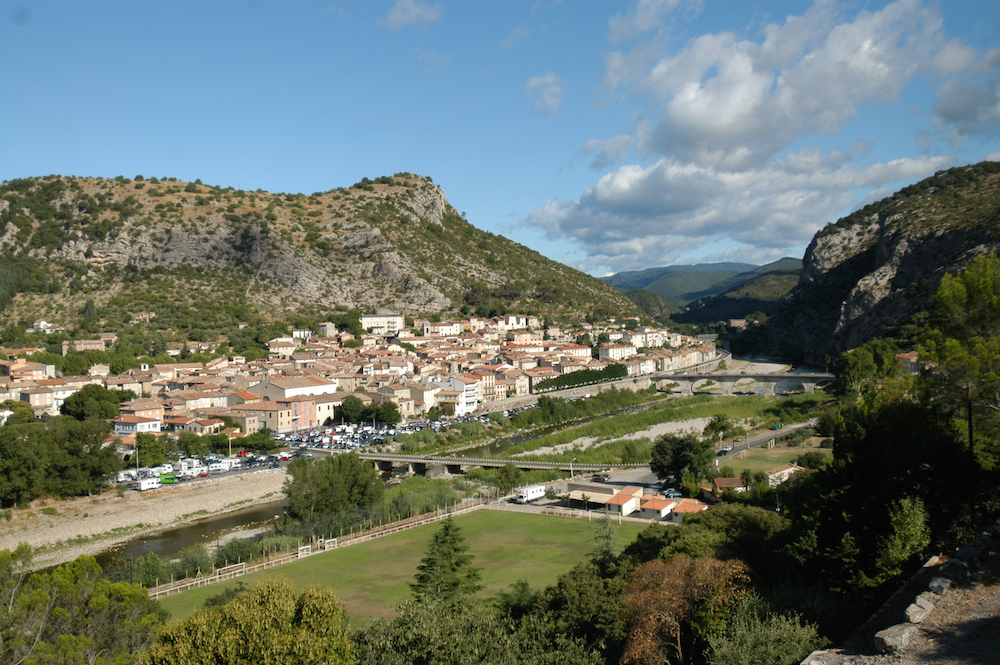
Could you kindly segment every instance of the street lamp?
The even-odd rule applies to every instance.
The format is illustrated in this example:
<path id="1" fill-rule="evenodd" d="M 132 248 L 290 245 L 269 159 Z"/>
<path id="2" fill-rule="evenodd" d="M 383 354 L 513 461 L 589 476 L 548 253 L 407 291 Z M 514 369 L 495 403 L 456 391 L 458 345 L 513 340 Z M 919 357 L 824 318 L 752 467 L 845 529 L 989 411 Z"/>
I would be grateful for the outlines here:
<path id="1" fill-rule="evenodd" d="M 572 481 L 573 477 L 573 464 L 576 460 L 578 458 L 574 457 L 571 461 L 570 466 L 570 481 Z"/>

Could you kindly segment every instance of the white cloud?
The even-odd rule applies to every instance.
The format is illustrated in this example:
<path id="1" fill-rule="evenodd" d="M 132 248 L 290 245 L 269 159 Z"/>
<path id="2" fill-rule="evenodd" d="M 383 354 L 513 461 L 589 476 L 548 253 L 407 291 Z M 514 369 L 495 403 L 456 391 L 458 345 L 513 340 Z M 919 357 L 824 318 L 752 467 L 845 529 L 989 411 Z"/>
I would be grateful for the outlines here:
<path id="1" fill-rule="evenodd" d="M 587 142 L 585 150 L 590 153 L 596 153 L 591 162 L 592 168 L 599 170 L 616 163 L 624 162 L 629 150 L 635 145 L 635 140 L 631 135 L 621 134 L 605 141 L 592 139 Z"/>
<path id="2" fill-rule="evenodd" d="M 385 19 L 378 22 L 379 26 L 387 30 L 396 32 L 407 26 L 419 23 L 436 21 L 441 15 L 443 10 L 440 3 L 432 6 L 413 0 L 398 0 Z"/>
<path id="3" fill-rule="evenodd" d="M 625 15 L 618 14 L 609 20 L 609 42 L 616 43 L 626 41 L 645 33 L 660 28 L 664 21 L 663 16 L 674 10 L 681 4 L 681 0 L 635 0 L 629 8 Z M 700 6 L 700 2 L 691 2 L 690 5 L 696 5 Z"/>
<path id="4" fill-rule="evenodd" d="M 544 115 L 554 115 L 565 98 L 561 79 L 553 73 L 548 73 L 542 76 L 529 78 L 525 86 L 525 93 L 535 98 L 534 107 L 535 111 Z"/>
<path id="5" fill-rule="evenodd" d="M 980 61 L 975 63 L 965 75 L 945 82 L 937 92 L 937 98 L 933 106 L 935 121 L 939 126 L 951 128 L 958 133 L 958 140 L 971 136 L 995 136 L 1000 134 L 1000 49 L 990 49 Z"/>
<path id="6" fill-rule="evenodd" d="M 816 231 L 848 209 L 859 204 L 854 193 L 857 188 L 871 188 L 923 178 L 951 165 L 950 157 L 918 157 L 857 167 L 846 163 L 846 155 L 817 155 L 808 150 L 756 170 L 730 171 L 662 158 L 648 168 L 625 165 L 603 177 L 575 202 L 550 203 L 530 213 L 524 221 L 544 231 L 549 238 L 571 239 L 588 254 L 587 269 L 611 268 L 617 270 L 669 264 L 681 254 L 701 245 L 723 241 L 743 246 L 742 254 L 786 255 L 805 246 Z M 803 160 L 810 162 L 811 168 L 803 168 Z"/>
<path id="7" fill-rule="evenodd" d="M 776 258 L 801 251 L 819 228 L 874 196 L 882 197 L 901 184 L 923 178 L 954 163 L 950 156 L 915 156 L 879 161 L 869 159 L 880 136 L 842 135 L 849 122 L 881 107 L 897 104 L 905 87 L 919 76 L 941 81 L 933 124 L 913 139 L 928 146 L 944 137 L 956 146 L 966 134 L 986 135 L 1000 127 L 1000 84 L 997 79 L 1000 49 L 976 61 L 975 51 L 959 40 L 947 39 L 939 13 L 915 0 L 898 0 L 879 9 L 847 15 L 833 0 L 819 0 L 802 14 L 760 27 L 757 37 L 735 30 L 698 35 L 676 48 L 660 35 L 673 2 L 635 2 L 626 14 L 612 18 L 609 42 L 657 32 L 629 50 L 604 54 L 604 86 L 610 94 L 652 107 L 641 115 L 631 133 L 585 144 L 595 169 L 620 164 L 573 201 L 553 202 L 529 214 L 524 221 L 544 231 L 548 237 L 569 239 L 589 256 L 581 264 L 591 271 L 632 269 L 666 264 L 707 244 L 738 255 Z M 647 164 L 624 164 L 626 157 L 637 153 Z M 929 109 L 916 109 L 920 118 Z"/>
<path id="8" fill-rule="evenodd" d="M 653 135 L 654 148 L 662 154 L 671 154 L 696 163 L 741 168 L 765 162 L 801 136 L 808 133 L 833 134 L 867 104 L 893 101 L 922 65 L 938 53 L 940 22 L 936 15 L 921 9 L 914 0 L 901 0 L 876 12 L 862 12 L 851 20 L 833 26 L 833 5 L 821 2 L 800 17 L 788 17 L 784 23 L 765 26 L 763 42 L 740 40 L 730 33 L 703 35 L 679 52 L 660 58 L 637 85 L 638 92 L 651 92 L 664 100 L 659 124 Z M 620 70 L 622 59 L 610 59 L 616 69 L 605 80 L 627 80 Z"/>
<path id="9" fill-rule="evenodd" d="M 522 25 L 517 25 L 505 39 L 501 41 L 501 46 L 505 48 L 512 46 L 527 39 L 530 33 L 529 29 Z"/>

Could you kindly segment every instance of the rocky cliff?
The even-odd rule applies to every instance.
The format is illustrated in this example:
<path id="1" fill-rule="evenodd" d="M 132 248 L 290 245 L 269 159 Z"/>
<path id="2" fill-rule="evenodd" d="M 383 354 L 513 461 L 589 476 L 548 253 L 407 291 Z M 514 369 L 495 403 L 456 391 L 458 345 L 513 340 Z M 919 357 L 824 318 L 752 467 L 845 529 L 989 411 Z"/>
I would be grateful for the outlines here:
<path id="1" fill-rule="evenodd" d="M 956 272 L 981 253 L 995 253 L 1000 246 L 1000 162 L 985 162 L 941 172 L 825 227 L 814 238 L 804 255 L 802 277 L 786 303 L 769 323 L 770 341 L 774 349 L 817 359 L 824 354 L 846 351 L 901 325 L 930 304 L 943 274 Z"/>
<path id="2" fill-rule="evenodd" d="M 168 179 L 47 177 L 12 181 L 0 185 L 0 250 L 7 258 L 0 270 L 32 273 L 19 279 L 30 286 L 13 289 L 11 304 L 18 318 L 43 318 L 67 323 L 88 296 L 107 311 L 157 309 L 164 288 L 182 300 L 193 291 L 209 292 L 237 288 L 244 303 L 271 313 L 386 308 L 424 314 L 461 311 L 474 314 L 484 304 L 556 318 L 581 318 L 596 307 L 612 313 L 636 314 L 637 307 L 605 283 L 562 265 L 505 238 L 475 228 L 449 204 L 444 192 L 428 178 L 402 173 L 310 195 L 242 191 Z M 39 271 L 53 278 L 37 288 Z M 152 294 L 144 302 L 134 296 L 139 291 Z"/>

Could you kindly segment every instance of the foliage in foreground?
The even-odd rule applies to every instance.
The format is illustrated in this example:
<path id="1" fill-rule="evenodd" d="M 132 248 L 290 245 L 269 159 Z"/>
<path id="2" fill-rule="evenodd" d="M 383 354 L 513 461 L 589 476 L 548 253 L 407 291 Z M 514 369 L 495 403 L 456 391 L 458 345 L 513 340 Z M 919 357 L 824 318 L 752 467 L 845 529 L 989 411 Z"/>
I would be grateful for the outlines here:
<path id="1" fill-rule="evenodd" d="M 93 557 L 85 556 L 47 572 L 28 574 L 32 556 L 31 549 L 23 543 L 13 551 L 0 550 L 0 663 L 129 663 L 154 640 L 166 617 L 157 603 L 149 600 L 146 591 L 141 586 L 107 580 Z"/>
<path id="2" fill-rule="evenodd" d="M 346 665 L 353 662 L 351 643 L 348 636 L 345 613 L 333 590 L 312 585 L 296 595 L 291 583 L 284 579 L 273 579 L 262 582 L 249 591 L 239 595 L 228 604 L 218 609 L 202 609 L 190 619 L 165 631 L 151 647 L 144 661 L 150 665 L 192 665 L 210 662 L 232 665 L 268 663 L 286 665 L 313 664 Z"/>

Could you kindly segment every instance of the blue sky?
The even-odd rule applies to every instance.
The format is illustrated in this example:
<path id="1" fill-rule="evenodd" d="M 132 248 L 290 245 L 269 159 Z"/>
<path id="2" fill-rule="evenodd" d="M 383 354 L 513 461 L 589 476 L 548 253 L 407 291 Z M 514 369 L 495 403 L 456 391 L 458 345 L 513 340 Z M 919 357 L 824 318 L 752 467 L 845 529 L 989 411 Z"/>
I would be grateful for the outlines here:
<path id="1" fill-rule="evenodd" d="M 801 256 L 813 233 L 831 220 L 946 167 L 1000 158 L 1000 2 L 970 2 L 685 2 L 681 0 L 310 1 L 12 2 L 0 0 L 0 180 L 45 175 L 173 177 L 250 190 L 312 193 L 402 171 L 430 176 L 474 225 L 523 243 L 559 261 L 596 275 L 680 263 L 735 261 L 761 264 L 786 256 Z"/>

